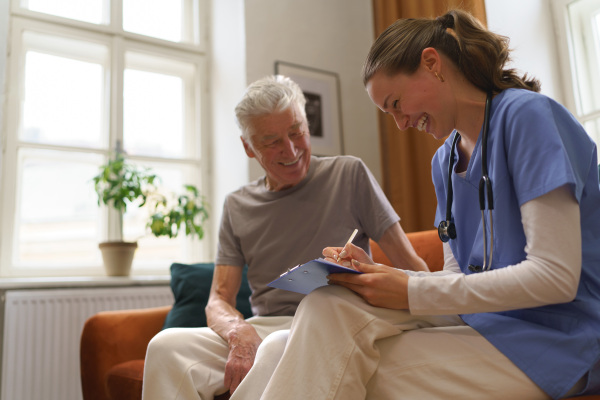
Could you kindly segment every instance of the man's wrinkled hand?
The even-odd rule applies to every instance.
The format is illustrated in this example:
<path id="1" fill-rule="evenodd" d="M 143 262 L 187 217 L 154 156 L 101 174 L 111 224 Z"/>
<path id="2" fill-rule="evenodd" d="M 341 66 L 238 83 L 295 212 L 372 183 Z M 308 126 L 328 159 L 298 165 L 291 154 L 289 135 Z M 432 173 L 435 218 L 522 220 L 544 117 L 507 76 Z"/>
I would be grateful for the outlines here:
<path id="1" fill-rule="evenodd" d="M 257 350 L 262 341 L 252 326 L 248 326 L 247 329 L 233 330 L 229 335 L 229 353 L 225 368 L 224 384 L 231 394 L 235 391 L 241 382 L 248 373 L 254 362 Z"/>

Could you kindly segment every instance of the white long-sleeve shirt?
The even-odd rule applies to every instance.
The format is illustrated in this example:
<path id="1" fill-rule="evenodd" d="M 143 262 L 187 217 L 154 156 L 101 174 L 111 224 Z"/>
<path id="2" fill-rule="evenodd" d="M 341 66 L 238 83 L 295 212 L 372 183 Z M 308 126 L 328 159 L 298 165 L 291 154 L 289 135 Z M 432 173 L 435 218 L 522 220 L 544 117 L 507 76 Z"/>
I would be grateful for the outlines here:
<path id="1" fill-rule="evenodd" d="M 522 222 L 527 241 L 525 249 L 526 259 L 519 263 L 505 268 L 467 275 L 462 273 L 452 253 L 448 244 L 444 244 L 444 269 L 435 273 L 407 271 L 410 276 L 408 284 L 408 292 L 410 312 L 417 315 L 463 314 L 502 311 L 540 306 L 571 301 L 576 296 L 581 270 L 581 234 L 579 206 L 568 187 L 564 186 L 521 205 Z M 501 241 L 502 237 L 496 237 L 495 241 Z"/>

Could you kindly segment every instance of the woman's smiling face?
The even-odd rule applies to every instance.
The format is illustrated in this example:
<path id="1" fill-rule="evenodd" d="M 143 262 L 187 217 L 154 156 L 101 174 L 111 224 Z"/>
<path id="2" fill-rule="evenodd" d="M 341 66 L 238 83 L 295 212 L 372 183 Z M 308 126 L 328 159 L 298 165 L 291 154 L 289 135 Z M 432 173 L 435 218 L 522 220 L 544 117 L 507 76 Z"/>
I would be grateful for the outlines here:
<path id="1" fill-rule="evenodd" d="M 374 104 L 384 112 L 392 115 L 399 129 L 404 130 L 412 127 L 429 133 L 437 139 L 442 139 L 452 132 L 455 125 L 448 120 L 449 116 L 442 106 L 440 100 L 439 81 L 432 72 L 420 66 L 415 73 L 410 75 L 399 73 L 390 76 L 382 71 L 377 72 L 367 83 L 366 88 L 369 95 Z"/>

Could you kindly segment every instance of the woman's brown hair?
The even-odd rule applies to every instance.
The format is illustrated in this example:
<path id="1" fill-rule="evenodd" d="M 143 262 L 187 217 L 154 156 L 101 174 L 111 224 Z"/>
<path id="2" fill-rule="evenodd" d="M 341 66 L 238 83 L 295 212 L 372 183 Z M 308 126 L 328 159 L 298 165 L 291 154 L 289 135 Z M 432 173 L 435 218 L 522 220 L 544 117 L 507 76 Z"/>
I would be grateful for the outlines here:
<path id="1" fill-rule="evenodd" d="M 472 84 L 486 92 L 498 92 L 510 88 L 520 88 L 540 92 L 540 82 L 536 79 L 518 75 L 515 69 L 505 69 L 505 65 L 509 60 L 509 38 L 489 31 L 474 17 L 462 10 L 453 10 L 435 19 L 400 19 L 388 27 L 374 42 L 363 67 L 363 83 L 366 84 L 376 72 L 381 71 L 389 75 L 400 73 L 413 74 L 419 66 L 422 52 L 425 48 L 432 47 L 449 58 Z"/>

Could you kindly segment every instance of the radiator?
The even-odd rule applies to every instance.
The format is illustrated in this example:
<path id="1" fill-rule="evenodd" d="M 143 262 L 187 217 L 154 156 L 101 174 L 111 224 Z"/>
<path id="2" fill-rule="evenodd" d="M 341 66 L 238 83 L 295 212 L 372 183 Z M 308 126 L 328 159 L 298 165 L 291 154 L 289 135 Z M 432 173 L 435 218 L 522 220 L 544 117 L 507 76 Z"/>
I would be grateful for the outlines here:
<path id="1" fill-rule="evenodd" d="M 168 286 L 147 286 L 145 287 L 131 287 L 84 289 L 40 290 L 10 290 L 5 292 L 5 300 L 2 361 L 1 400 L 82 400 L 80 379 L 79 356 L 80 335 L 85 321 L 99 311 L 154 307 L 173 304 L 172 292 Z"/>

